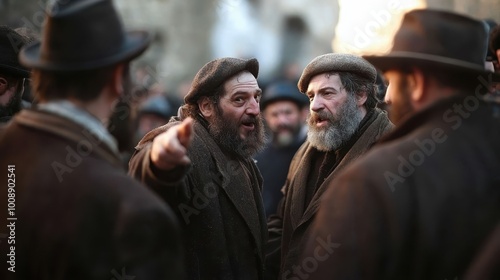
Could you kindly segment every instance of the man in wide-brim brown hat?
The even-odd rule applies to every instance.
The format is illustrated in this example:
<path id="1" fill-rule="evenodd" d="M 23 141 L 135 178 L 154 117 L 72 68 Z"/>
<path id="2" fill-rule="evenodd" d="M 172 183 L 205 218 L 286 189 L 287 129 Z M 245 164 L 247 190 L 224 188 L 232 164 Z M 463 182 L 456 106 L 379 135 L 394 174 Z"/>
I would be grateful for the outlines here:
<path id="1" fill-rule="evenodd" d="M 366 56 L 365 58 L 383 71 L 389 83 L 386 100 L 390 108 L 390 115 L 397 128 L 375 146 L 371 151 L 332 182 L 323 200 L 308 244 L 303 253 L 304 257 L 324 256 L 325 252 L 320 245 L 326 242 L 338 243 L 338 247 L 328 251 L 329 256 L 317 261 L 317 268 L 310 274 L 310 279 L 461 279 L 500 219 L 500 194 L 498 172 L 500 168 L 500 121 L 494 117 L 492 105 L 482 101 L 482 95 L 487 91 L 494 74 L 483 69 L 488 39 L 484 23 L 468 17 L 449 12 L 430 10 L 415 10 L 406 14 L 394 40 L 392 51 L 385 56 Z M 490 279 L 499 279 L 492 275 Z"/>
<path id="2" fill-rule="evenodd" d="M 1 196 L 3 206 L 1 218 L 3 230 L 9 228 L 9 242 L 4 238 L 1 243 L 1 279 L 152 279 L 182 279 L 182 254 L 179 227 L 173 212 L 156 196 L 137 181 L 129 177 L 122 168 L 117 143 L 104 126 L 119 98 L 127 95 L 128 66 L 130 61 L 141 54 L 148 46 L 151 37 L 144 31 L 125 31 L 110 0 L 57 1 L 49 8 L 44 27 L 42 41 L 21 49 L 20 60 L 22 64 L 33 69 L 33 87 L 40 102 L 35 110 L 24 110 L 15 116 L 5 129 L 0 130 L 0 164 L 4 169 L 2 180 L 5 184 Z"/>
<path id="3" fill-rule="evenodd" d="M 210 61 L 199 70 L 180 110 L 180 116 L 174 118 L 167 124 L 151 131 L 140 141 L 130 162 L 130 172 L 157 192 L 176 212 L 184 231 L 184 243 L 187 251 L 185 267 L 189 279 L 263 279 L 264 247 L 267 235 L 264 210 L 261 196 L 262 178 L 252 157 L 264 146 L 264 130 L 259 107 L 261 92 L 257 80 L 259 65 L 257 59 L 243 59 L 226 57 Z"/>

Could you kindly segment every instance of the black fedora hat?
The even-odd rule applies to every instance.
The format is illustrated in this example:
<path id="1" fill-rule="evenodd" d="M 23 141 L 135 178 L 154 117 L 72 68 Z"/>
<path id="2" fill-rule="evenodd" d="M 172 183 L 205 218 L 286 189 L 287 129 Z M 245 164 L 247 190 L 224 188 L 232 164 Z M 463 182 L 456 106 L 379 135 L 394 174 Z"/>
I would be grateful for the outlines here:
<path id="1" fill-rule="evenodd" d="M 89 70 L 108 66 L 123 61 L 130 60 L 140 55 L 148 46 L 151 40 L 150 34 L 145 31 L 125 31 L 111 0 L 59 0 L 50 8 L 46 18 L 41 43 L 39 42 L 26 47 L 21 51 L 20 60 L 23 65 L 36 69 L 59 71 L 70 71 Z"/>
<path id="2" fill-rule="evenodd" d="M 7 26 L 0 26 L 0 73 L 9 74 L 17 77 L 21 77 L 26 78 L 30 76 L 30 70 L 20 65 L 18 59 L 18 55 L 20 50 L 23 46 L 29 42 L 29 38 L 21 35 L 11 28 Z"/>
<path id="3" fill-rule="evenodd" d="M 309 104 L 309 99 L 299 91 L 296 85 L 291 82 L 287 81 L 280 81 L 272 84 L 267 87 L 264 91 L 262 98 L 260 102 L 261 109 L 263 110 L 270 104 L 274 102 L 286 100 L 291 101 L 297 104 L 297 106 L 302 107 Z"/>
<path id="4" fill-rule="evenodd" d="M 378 56 L 368 55 L 363 57 L 382 71 L 394 68 L 410 67 L 414 65 L 436 67 L 440 69 L 448 69 L 472 75 L 483 75 L 494 74 L 485 69 L 485 59 L 488 41 L 488 32 L 484 23 L 466 16 L 444 11 L 422 9 L 410 11 L 405 15 L 401 25 L 394 38 L 392 50 L 386 55 Z"/>

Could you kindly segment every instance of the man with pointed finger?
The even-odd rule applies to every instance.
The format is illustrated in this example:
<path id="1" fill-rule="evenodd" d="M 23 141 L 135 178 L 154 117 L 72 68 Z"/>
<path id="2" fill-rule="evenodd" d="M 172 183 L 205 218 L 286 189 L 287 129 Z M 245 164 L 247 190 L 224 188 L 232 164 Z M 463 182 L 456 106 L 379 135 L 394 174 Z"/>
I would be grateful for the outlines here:
<path id="1" fill-rule="evenodd" d="M 175 210 L 184 230 L 184 243 L 187 251 L 185 269 L 189 279 L 262 279 L 263 271 L 263 253 L 267 235 L 264 210 L 261 195 L 262 178 L 252 158 L 264 145 L 264 132 L 259 106 L 261 91 L 256 79 L 258 74 L 258 63 L 256 59 L 221 58 L 209 62 L 199 70 L 180 110 L 180 115 L 169 123 L 148 133 L 140 142 L 130 162 L 130 172 L 154 190 Z"/>

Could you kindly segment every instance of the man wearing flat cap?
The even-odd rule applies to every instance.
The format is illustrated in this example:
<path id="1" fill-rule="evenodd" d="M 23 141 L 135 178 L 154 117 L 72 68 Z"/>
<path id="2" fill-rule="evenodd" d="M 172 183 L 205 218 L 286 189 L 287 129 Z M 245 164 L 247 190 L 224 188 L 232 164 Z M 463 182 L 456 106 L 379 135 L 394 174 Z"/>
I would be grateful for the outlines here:
<path id="1" fill-rule="evenodd" d="M 406 14 L 396 35 L 391 52 L 383 56 L 366 56 L 365 58 L 382 70 L 389 83 L 386 96 L 390 116 L 397 128 L 378 143 L 361 159 L 349 167 L 332 182 L 325 194 L 303 257 L 326 253 L 317 247 L 323 239 L 339 245 L 322 261 L 318 261 L 310 279 L 463 279 L 470 264 L 479 259 L 478 254 L 490 250 L 481 250 L 493 233 L 500 219 L 500 180 L 498 174 L 500 167 L 500 120 L 494 116 L 494 106 L 482 100 L 494 75 L 484 69 L 484 61 L 488 37 L 484 24 L 480 21 L 454 13 L 431 10 L 415 10 Z M 468 279 L 499 279 L 497 257 L 495 261 L 497 275 L 485 278 L 478 274 Z"/>
<path id="2" fill-rule="evenodd" d="M 258 63 L 256 59 L 221 58 L 209 62 L 199 70 L 180 110 L 180 116 L 171 120 L 168 124 L 150 132 L 140 141 L 130 162 L 130 172 L 154 190 L 175 210 L 184 230 L 184 242 L 187 252 L 184 266 L 189 279 L 263 279 L 263 252 L 267 237 L 264 209 L 261 198 L 262 179 L 252 157 L 264 146 L 264 133 L 259 106 L 261 91 L 257 83 Z"/>
<path id="3" fill-rule="evenodd" d="M 21 65 L 18 60 L 18 54 L 22 47 L 30 41 L 30 39 L 21 35 L 11 28 L 7 26 L 0 26 L 0 123 L 4 123 L 10 120 L 12 116 L 19 112 L 24 107 L 28 107 L 22 102 L 22 97 L 24 90 L 24 79 L 29 78 L 30 74 L 29 69 Z"/>
<path id="4" fill-rule="evenodd" d="M 344 169 L 364 153 L 384 134 L 393 128 L 385 112 L 376 108 L 377 103 L 375 85 L 377 72 L 375 68 L 365 60 L 355 55 L 331 53 L 320 56 L 312 60 L 305 68 L 298 83 L 299 90 L 308 96 L 310 101 L 310 116 L 308 120 L 308 139 L 297 152 L 291 163 L 286 182 L 283 189 L 285 196 L 278 213 L 269 220 L 269 240 L 266 264 L 270 279 L 276 279 L 279 270 L 280 279 L 306 279 L 309 268 L 303 267 L 303 262 L 299 255 L 307 240 L 310 227 L 318 209 L 319 203 L 330 182 Z"/>
<path id="5" fill-rule="evenodd" d="M 122 169 L 117 144 L 104 125 L 112 114 L 117 100 L 127 96 L 128 65 L 130 61 L 141 54 L 149 45 L 149 33 L 142 31 L 124 31 L 117 13 L 110 0 L 68 1 L 55 1 L 48 9 L 41 42 L 25 46 L 20 53 L 20 61 L 24 66 L 32 68 L 32 80 L 39 102 L 37 109 L 20 111 L 0 133 L 0 165 L 4 169 L 2 177 L 5 187 L 0 196 L 4 208 L 1 212 L 2 229 L 7 231 L 8 237 L 1 240 L 1 279 L 182 279 L 182 253 L 180 230 L 175 215 L 159 197 L 132 178 Z"/>

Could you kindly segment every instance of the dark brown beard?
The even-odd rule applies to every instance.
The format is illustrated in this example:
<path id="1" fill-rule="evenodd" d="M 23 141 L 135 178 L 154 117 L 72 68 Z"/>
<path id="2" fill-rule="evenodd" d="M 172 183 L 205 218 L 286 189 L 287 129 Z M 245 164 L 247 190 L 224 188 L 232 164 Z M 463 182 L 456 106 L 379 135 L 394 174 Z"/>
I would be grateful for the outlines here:
<path id="1" fill-rule="evenodd" d="M 215 142 L 221 147 L 221 149 L 229 153 L 245 158 L 251 157 L 263 150 L 265 143 L 265 137 L 263 121 L 260 116 L 255 117 L 249 116 L 242 120 L 243 122 L 248 123 L 252 122 L 255 128 L 245 139 L 241 139 L 239 132 L 239 127 L 241 124 L 238 120 L 234 120 L 230 118 L 225 118 L 220 108 L 216 105 L 216 115 L 212 123 L 210 123 L 208 129 Z"/>

